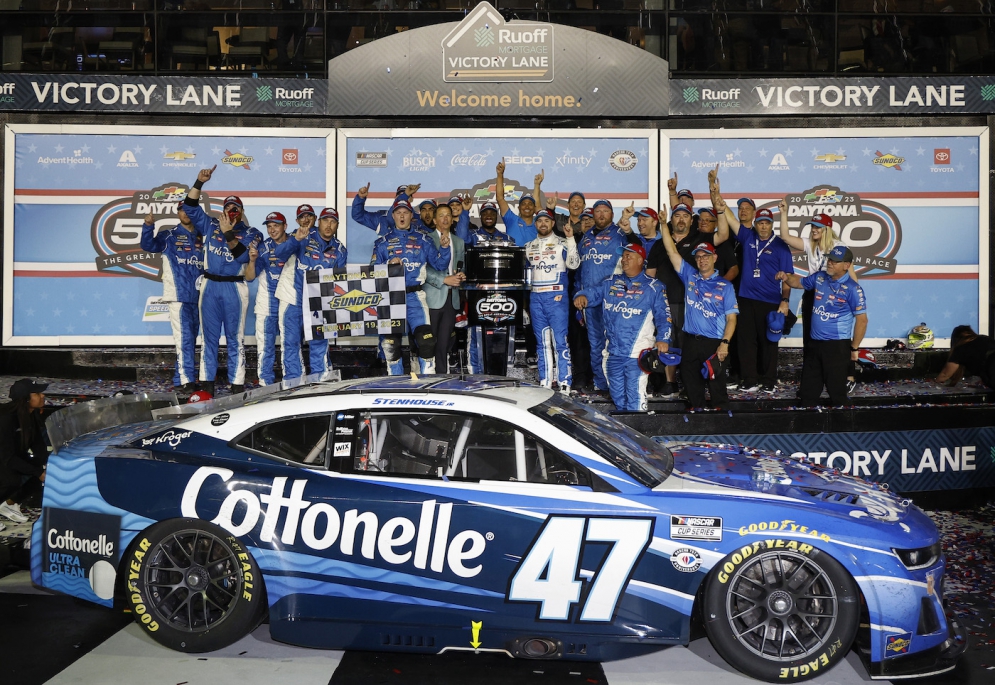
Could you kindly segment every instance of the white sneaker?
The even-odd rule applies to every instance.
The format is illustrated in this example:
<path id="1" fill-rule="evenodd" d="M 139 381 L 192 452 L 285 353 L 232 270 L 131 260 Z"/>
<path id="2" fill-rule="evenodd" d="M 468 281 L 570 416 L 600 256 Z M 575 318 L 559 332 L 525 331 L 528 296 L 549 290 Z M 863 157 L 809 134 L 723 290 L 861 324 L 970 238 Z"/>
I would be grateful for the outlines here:
<path id="1" fill-rule="evenodd" d="M 0 515 L 16 523 L 24 523 L 28 521 L 28 517 L 21 513 L 19 505 L 15 504 L 11 505 L 4 502 L 0 502 Z"/>

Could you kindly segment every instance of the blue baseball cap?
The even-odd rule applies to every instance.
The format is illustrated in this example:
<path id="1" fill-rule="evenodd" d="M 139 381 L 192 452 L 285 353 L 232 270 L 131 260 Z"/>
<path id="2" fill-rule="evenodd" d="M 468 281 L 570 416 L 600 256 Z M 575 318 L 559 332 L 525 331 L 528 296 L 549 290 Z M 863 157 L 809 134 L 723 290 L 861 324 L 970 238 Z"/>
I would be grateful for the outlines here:
<path id="1" fill-rule="evenodd" d="M 575 191 L 570 194 L 568 198 L 568 202 L 573 199 L 574 196 L 580 197 L 585 204 L 586 204 L 586 198 L 582 193 L 578 191 Z"/>
<path id="2" fill-rule="evenodd" d="M 750 204 L 752 207 L 756 208 L 756 204 L 755 203 L 752 199 L 747 197 L 742 197 L 744 198 L 740 198 L 737 202 L 737 206 L 742 205 L 740 204 L 746 203 Z"/>
<path id="3" fill-rule="evenodd" d="M 684 212 L 690 215 L 694 214 L 693 213 L 691 207 L 684 203 L 680 203 L 675 205 L 672 211 L 672 218 L 678 211 Z"/>
<path id="4" fill-rule="evenodd" d="M 534 197 L 531 193 L 524 193 L 519 200 L 519 204 L 524 201 L 529 200 L 536 204 L 536 201 Z"/>
<path id="5" fill-rule="evenodd" d="M 552 212 L 546 209 L 542 209 L 535 213 L 534 218 L 536 221 L 540 218 L 547 218 L 555 222 L 555 218 Z"/>
<path id="6" fill-rule="evenodd" d="M 399 209 L 404 209 L 410 212 L 414 213 L 411 205 L 408 201 L 404 200 L 397 200 L 393 205 L 391 209 L 391 214 Z"/>
<path id="7" fill-rule="evenodd" d="M 782 336 L 785 323 L 785 315 L 776 310 L 769 313 L 767 317 L 767 337 L 770 342 L 778 343 Z"/>
<path id="8" fill-rule="evenodd" d="M 850 249 L 843 245 L 838 245 L 829 251 L 826 255 L 827 260 L 838 262 L 848 262 L 852 263 L 854 259 L 854 255 Z"/>
<path id="9" fill-rule="evenodd" d="M 698 210 L 699 216 L 706 213 L 717 219 L 717 215 L 715 210 L 711 208 L 702 208 Z"/>
<path id="10" fill-rule="evenodd" d="M 427 205 L 431 206 L 433 209 L 437 208 L 437 204 L 434 200 L 430 199 L 426 199 L 421 202 L 418 206 L 419 210 Z"/>
<path id="11" fill-rule="evenodd" d="M 613 207 L 609 200 L 603 199 L 599 199 L 594 203 L 592 207 L 592 211 L 600 206 L 606 206 L 609 210 L 613 211 Z"/>

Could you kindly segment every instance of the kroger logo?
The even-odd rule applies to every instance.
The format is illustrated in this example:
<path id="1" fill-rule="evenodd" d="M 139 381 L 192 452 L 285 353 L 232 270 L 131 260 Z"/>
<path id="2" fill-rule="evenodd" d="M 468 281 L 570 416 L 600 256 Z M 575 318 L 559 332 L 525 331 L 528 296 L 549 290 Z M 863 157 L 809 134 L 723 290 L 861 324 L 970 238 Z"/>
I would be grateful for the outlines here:
<path id="1" fill-rule="evenodd" d="M 643 313 L 641 308 L 634 308 L 626 306 L 620 303 L 614 304 L 610 302 L 605 302 L 604 306 L 605 310 L 615 312 L 622 315 L 623 319 L 629 319 L 633 316 L 639 316 Z"/>
<path id="2" fill-rule="evenodd" d="M 381 560 L 391 565 L 411 564 L 414 568 L 442 573 L 447 569 L 459 577 L 470 578 L 480 574 L 483 565 L 467 566 L 466 563 L 482 556 L 486 546 L 485 535 L 474 530 L 463 530 L 450 538 L 452 503 L 437 504 L 435 500 L 422 501 L 415 517 L 395 517 L 381 523 L 375 512 L 351 509 L 341 513 L 327 501 L 313 502 L 304 497 L 308 481 L 304 479 L 294 480 L 286 494 L 288 477 L 274 477 L 268 486 L 240 477 L 232 481 L 235 472 L 225 468 L 201 467 L 190 478 L 182 494 L 181 513 L 184 517 L 205 518 L 197 509 L 198 497 L 203 489 L 211 490 L 211 499 L 225 498 L 211 522 L 227 530 L 234 536 L 242 536 L 254 532 L 262 542 L 281 546 L 297 544 L 298 538 L 309 549 L 320 551 L 338 546 L 338 554 L 352 558 L 357 552 L 367 560 Z M 262 495 L 255 492 L 261 487 L 268 489 Z M 261 501 L 266 504 L 264 514 Z"/>
<path id="3" fill-rule="evenodd" d="M 820 318 L 824 322 L 836 319 L 841 315 L 839 313 L 827 311 L 824 306 L 820 305 L 820 306 L 813 309 L 813 313 Z"/>
<path id="4" fill-rule="evenodd" d="M 273 92 L 270 86 L 265 85 L 256 88 L 256 96 L 258 101 L 263 102 L 272 100 L 273 96 Z"/>
<path id="5" fill-rule="evenodd" d="M 683 91 L 683 96 L 686 103 L 693 103 L 699 101 L 699 93 L 698 88 L 691 86 L 693 87 L 686 87 Z"/>
<path id="6" fill-rule="evenodd" d="M 617 255 L 592 252 L 584 255 L 583 254 L 582 261 L 590 261 L 597 265 L 601 265 L 605 262 L 613 259 L 617 259 Z"/>

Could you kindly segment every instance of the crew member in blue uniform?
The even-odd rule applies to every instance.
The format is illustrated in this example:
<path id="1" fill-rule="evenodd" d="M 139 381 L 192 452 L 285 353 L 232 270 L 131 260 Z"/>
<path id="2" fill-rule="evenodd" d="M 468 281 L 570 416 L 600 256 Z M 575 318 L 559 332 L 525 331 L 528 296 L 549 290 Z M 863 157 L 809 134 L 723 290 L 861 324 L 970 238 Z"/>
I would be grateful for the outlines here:
<path id="1" fill-rule="evenodd" d="M 777 279 L 797 289 L 813 290 L 815 294 L 812 313 L 811 350 L 804 358 L 800 388 L 801 402 L 810 407 L 817 403 L 824 387 L 828 391 L 831 406 L 842 406 L 848 404 L 847 377 L 851 361 L 857 360 L 860 345 L 867 328 L 867 307 L 863 289 L 847 273 L 853 262 L 853 253 L 843 245 L 838 245 L 825 254 L 827 259 L 824 271 L 818 271 L 802 278 L 796 274 L 783 271 L 776 274 Z"/>
<path id="2" fill-rule="evenodd" d="M 555 365 L 559 392 L 570 394 L 572 379 L 570 350 L 567 339 L 569 320 L 568 270 L 576 269 L 581 263 L 570 224 L 565 225 L 566 237 L 562 238 L 554 234 L 555 220 L 552 212 L 544 208 L 534 216 L 538 237 L 525 245 L 527 265 L 531 272 L 531 294 L 529 310 L 537 345 L 538 367 L 540 384 L 544 387 L 551 387 L 553 382 L 553 370 Z"/>
<path id="3" fill-rule="evenodd" d="M 304 375 L 302 350 L 304 325 L 310 325 L 310 321 L 304 322 L 303 308 L 304 271 L 326 268 L 341 268 L 347 265 L 347 249 L 336 237 L 339 215 L 335 208 L 324 208 L 320 214 L 317 228 L 312 228 L 306 220 L 299 224 L 299 229 L 275 248 L 276 258 L 287 261 L 277 287 L 279 325 L 282 342 L 284 380 L 293 380 Z M 328 339 L 315 339 L 309 341 L 310 374 L 324 374 L 327 367 L 326 363 Z"/>
<path id="4" fill-rule="evenodd" d="M 394 227 L 393 218 L 388 210 L 369 211 L 364 208 L 369 193 L 370 183 L 360 188 L 352 203 L 351 214 L 353 221 L 373 230 L 379 235 L 383 235 Z M 420 184 L 398 186 L 395 193 L 395 202 L 402 199 L 410 201 L 416 191 L 420 188 Z"/>
<path id="5" fill-rule="evenodd" d="M 201 388 L 213 395 L 217 366 L 217 357 L 222 327 L 226 336 L 228 377 L 233 395 L 244 391 L 245 375 L 244 331 L 248 302 L 248 288 L 244 278 L 244 268 L 248 260 L 248 245 L 264 240 L 261 232 L 246 223 L 241 199 L 233 195 L 224 199 L 221 219 L 212 218 L 202 210 L 198 203 L 202 187 L 212 176 L 215 166 L 210 169 L 202 169 L 184 201 L 184 210 L 199 234 L 203 236 L 205 251 L 205 280 L 199 298 L 203 341 L 200 369 Z"/>
<path id="6" fill-rule="evenodd" d="M 724 409 L 728 403 L 726 384 L 725 365 L 729 352 L 729 346 L 736 327 L 738 311 L 736 296 L 732 283 L 720 277 L 716 269 L 717 251 L 711 243 L 703 241 L 691 250 L 697 266 L 693 267 L 683 259 L 669 231 L 662 231 L 662 243 L 676 272 L 684 285 L 684 317 L 680 367 L 688 400 L 692 408 L 705 408 L 705 395 L 706 377 L 702 373 L 703 367 L 708 371 L 707 380 L 713 408 Z"/>
<path id="7" fill-rule="evenodd" d="M 258 357 L 258 378 L 261 386 L 270 385 L 275 382 L 274 366 L 275 362 L 276 338 L 279 330 L 279 301 L 276 296 L 276 290 L 287 259 L 277 258 L 276 247 L 287 240 L 285 216 L 279 212 L 271 212 L 263 222 L 268 234 L 267 238 L 257 246 L 252 244 L 249 248 L 249 260 L 245 270 L 245 277 L 248 282 L 258 279 L 254 310 L 256 319 L 255 332 Z"/>
<path id="8" fill-rule="evenodd" d="M 435 374 L 435 339 L 432 333 L 429 308 L 423 287 L 426 277 L 427 265 L 442 272 L 448 268 L 451 257 L 450 235 L 440 235 L 440 247 L 436 246 L 426 234 L 412 229 L 413 210 L 408 202 L 402 200 L 394 204 L 392 213 L 396 228 L 376 241 L 371 261 L 375 264 L 403 264 L 405 271 L 406 299 L 406 324 L 409 340 L 417 352 L 420 372 L 426 374 Z M 403 375 L 400 336 L 381 336 L 381 343 L 389 375 Z"/>
<path id="9" fill-rule="evenodd" d="M 599 286 L 612 275 L 618 272 L 619 260 L 619 249 L 629 242 L 628 237 L 613 221 L 613 207 L 608 200 L 598 199 L 592 207 L 594 226 L 585 232 L 578 245 L 581 262 L 579 269 L 579 291 L 583 291 Z M 608 380 L 605 375 L 602 357 L 606 346 L 605 327 L 601 307 L 593 307 L 584 311 L 584 320 L 590 345 L 590 360 L 595 392 L 608 390 Z"/>
<path id="10" fill-rule="evenodd" d="M 639 368 L 638 357 L 645 349 L 654 348 L 659 352 L 667 352 L 672 338 L 672 323 L 664 286 L 660 282 L 644 273 L 645 251 L 641 245 L 629 244 L 622 248 L 621 273 L 611 276 L 599 284 L 582 289 L 573 300 L 577 309 L 602 308 L 608 343 L 604 363 L 604 372 L 607 377 L 612 400 L 619 411 L 643 411 L 647 409 L 646 385 L 648 376 Z"/>
<path id="11" fill-rule="evenodd" d="M 154 218 L 151 214 L 146 215 L 141 234 L 140 243 L 142 250 L 153 253 L 162 253 L 161 268 L 161 279 L 163 286 L 162 300 L 167 303 L 171 329 L 176 350 L 177 364 L 172 384 L 187 392 L 195 391 L 196 377 L 195 344 L 199 326 L 198 299 L 198 280 L 203 273 L 203 240 L 185 212 L 182 200 L 177 205 L 178 225 L 155 233 Z"/>

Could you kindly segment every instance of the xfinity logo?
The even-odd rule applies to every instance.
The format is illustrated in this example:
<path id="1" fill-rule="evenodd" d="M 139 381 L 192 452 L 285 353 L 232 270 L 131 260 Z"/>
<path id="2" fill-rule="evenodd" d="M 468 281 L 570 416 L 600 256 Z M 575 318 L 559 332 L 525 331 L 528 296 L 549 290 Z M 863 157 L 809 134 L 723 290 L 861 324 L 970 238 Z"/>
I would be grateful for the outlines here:
<path id="1" fill-rule="evenodd" d="M 555 164 L 558 167 L 574 166 L 580 169 L 587 168 L 593 159 L 593 156 L 575 155 L 564 154 L 564 155 L 557 157 Z"/>
<path id="2" fill-rule="evenodd" d="M 464 530 L 450 537 L 453 503 L 437 504 L 436 499 L 422 502 L 414 518 L 398 516 L 382 522 L 375 512 L 350 509 L 341 513 L 327 501 L 312 502 L 304 496 L 309 481 L 303 479 L 293 480 L 287 493 L 288 477 L 276 477 L 267 485 L 242 477 L 232 480 L 234 472 L 226 468 L 200 467 L 189 480 L 183 492 L 180 509 L 183 517 L 204 518 L 198 511 L 198 498 L 205 486 L 212 490 L 212 499 L 224 497 L 217 514 L 211 521 L 238 537 L 253 533 L 262 542 L 282 546 L 301 543 L 312 550 L 321 551 L 338 547 L 337 553 L 348 558 L 358 554 L 369 560 L 380 560 L 392 566 L 410 564 L 416 569 L 442 573 L 447 570 L 462 578 L 471 578 L 481 573 L 482 565 L 466 565 L 482 555 L 486 546 L 485 534 L 472 530 Z"/>

